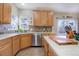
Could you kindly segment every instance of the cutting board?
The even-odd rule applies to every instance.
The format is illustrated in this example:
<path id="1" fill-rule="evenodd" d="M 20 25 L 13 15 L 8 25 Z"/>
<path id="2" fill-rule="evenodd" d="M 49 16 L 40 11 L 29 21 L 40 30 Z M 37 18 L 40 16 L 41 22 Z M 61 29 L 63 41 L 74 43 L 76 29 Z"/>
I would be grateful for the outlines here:
<path id="1" fill-rule="evenodd" d="M 57 35 L 52 35 L 50 36 L 49 36 L 51 40 L 52 40 L 58 44 L 61 45 L 77 45 L 78 43 L 78 42 L 74 40 L 76 39 L 71 39 L 60 37 L 55 36 Z"/>

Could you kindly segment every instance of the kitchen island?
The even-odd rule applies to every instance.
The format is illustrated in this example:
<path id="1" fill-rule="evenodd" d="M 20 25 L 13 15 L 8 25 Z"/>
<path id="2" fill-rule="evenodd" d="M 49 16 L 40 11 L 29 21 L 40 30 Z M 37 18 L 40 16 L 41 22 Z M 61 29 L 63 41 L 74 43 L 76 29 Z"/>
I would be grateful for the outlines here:
<path id="1" fill-rule="evenodd" d="M 76 44 L 76 45 L 59 45 L 59 44 L 57 44 L 56 42 L 53 41 L 53 40 L 51 40 L 49 36 L 44 36 L 44 39 L 48 45 L 49 47 L 48 48 L 51 48 L 51 51 L 50 52 L 52 52 L 53 50 L 55 56 L 79 56 L 79 44 Z M 49 53 L 48 53 L 49 56 Z M 52 55 L 53 55 L 53 52 Z M 49 50 L 49 49 L 48 49 Z M 48 52 L 49 52 L 49 51 Z"/>

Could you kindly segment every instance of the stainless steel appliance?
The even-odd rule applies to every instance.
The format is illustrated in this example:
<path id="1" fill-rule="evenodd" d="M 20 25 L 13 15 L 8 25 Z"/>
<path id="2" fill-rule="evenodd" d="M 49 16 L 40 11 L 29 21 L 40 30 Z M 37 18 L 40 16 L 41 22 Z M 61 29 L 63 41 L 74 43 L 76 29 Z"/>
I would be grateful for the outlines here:
<path id="1" fill-rule="evenodd" d="M 35 33 L 33 36 L 32 42 L 32 46 L 42 46 L 42 44 L 41 33 Z"/>

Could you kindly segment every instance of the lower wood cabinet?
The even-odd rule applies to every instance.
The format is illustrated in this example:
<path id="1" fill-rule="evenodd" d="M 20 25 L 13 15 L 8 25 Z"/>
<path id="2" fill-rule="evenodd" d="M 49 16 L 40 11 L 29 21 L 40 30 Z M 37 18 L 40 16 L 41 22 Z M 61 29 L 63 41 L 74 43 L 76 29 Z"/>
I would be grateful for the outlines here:
<path id="1" fill-rule="evenodd" d="M 21 46 L 21 50 L 23 48 L 32 46 L 32 34 L 22 34 L 21 37 L 21 45 L 20 43 Z"/>
<path id="2" fill-rule="evenodd" d="M 13 38 L 13 55 L 15 55 L 20 49 L 20 40 L 19 35 L 15 36 Z"/>
<path id="3" fill-rule="evenodd" d="M 57 56 L 57 55 L 54 50 L 50 47 L 49 46 L 48 52 L 48 56 Z"/>
<path id="4" fill-rule="evenodd" d="M 44 52 L 45 56 L 48 56 L 48 47 L 49 47 L 45 40 L 44 41 L 43 43 L 44 47 Z"/>
<path id="5" fill-rule="evenodd" d="M 1 45 L 0 43 L 0 56 L 11 56 L 12 54 L 12 42 L 11 38 L 7 38 L 9 39 L 4 39 L 0 41 L 4 44 Z"/>
<path id="6" fill-rule="evenodd" d="M 17 35 L 12 37 L 0 40 L 0 56 L 9 56 L 16 55 L 16 54 L 19 50 L 23 48 L 32 46 L 32 34 L 20 34 L 22 35 Z"/>
<path id="7" fill-rule="evenodd" d="M 42 44 L 43 43 L 44 52 L 45 56 L 57 56 L 57 55 L 53 49 L 53 47 L 52 49 L 43 37 L 42 42 L 43 40 Z"/>

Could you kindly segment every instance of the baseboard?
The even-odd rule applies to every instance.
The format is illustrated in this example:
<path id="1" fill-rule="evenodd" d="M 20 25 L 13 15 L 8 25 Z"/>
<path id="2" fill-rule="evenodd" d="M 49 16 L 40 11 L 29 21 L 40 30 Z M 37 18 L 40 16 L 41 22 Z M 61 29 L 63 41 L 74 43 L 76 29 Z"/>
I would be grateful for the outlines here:
<path id="1" fill-rule="evenodd" d="M 33 47 L 43 47 L 41 46 L 30 46 Z"/>

